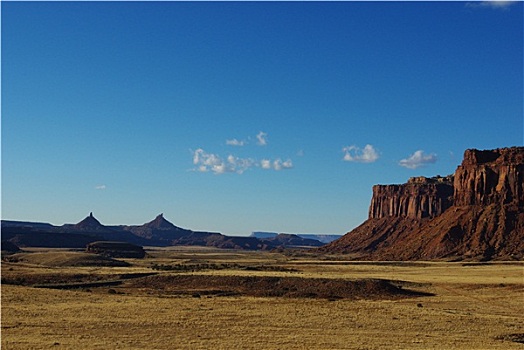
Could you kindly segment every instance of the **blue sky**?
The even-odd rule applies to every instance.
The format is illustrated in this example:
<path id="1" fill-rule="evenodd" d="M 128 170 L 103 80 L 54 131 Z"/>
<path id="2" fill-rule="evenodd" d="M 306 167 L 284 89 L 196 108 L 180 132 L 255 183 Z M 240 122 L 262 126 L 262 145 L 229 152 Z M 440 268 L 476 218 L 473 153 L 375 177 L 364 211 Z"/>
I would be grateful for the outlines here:
<path id="1" fill-rule="evenodd" d="M 247 235 L 254 231 L 343 234 L 366 220 L 373 184 L 404 183 L 411 176 L 451 175 L 460 163 L 465 148 L 487 149 L 523 145 L 523 3 L 443 2 L 219 2 L 95 2 L 2 2 L 2 219 L 52 222 L 58 225 L 80 221 L 91 212 L 104 224 L 143 224 L 161 213 L 175 225 L 195 230 L 217 231 L 231 235 Z"/>

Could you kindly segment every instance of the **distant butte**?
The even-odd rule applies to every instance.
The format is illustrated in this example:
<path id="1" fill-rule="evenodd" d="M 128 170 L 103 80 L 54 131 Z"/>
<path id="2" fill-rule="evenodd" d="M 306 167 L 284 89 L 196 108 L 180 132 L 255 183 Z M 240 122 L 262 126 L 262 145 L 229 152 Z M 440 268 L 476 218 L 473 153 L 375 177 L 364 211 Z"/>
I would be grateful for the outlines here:
<path id="1" fill-rule="evenodd" d="M 150 228 L 161 229 L 176 229 L 175 225 L 168 221 L 163 217 L 163 213 L 161 213 L 152 221 L 144 225 Z"/>
<path id="2" fill-rule="evenodd" d="M 90 212 L 89 216 L 84 219 L 75 225 L 74 226 L 75 228 L 80 230 L 89 229 L 97 229 L 104 228 L 104 226 L 94 217 L 92 212 Z"/>

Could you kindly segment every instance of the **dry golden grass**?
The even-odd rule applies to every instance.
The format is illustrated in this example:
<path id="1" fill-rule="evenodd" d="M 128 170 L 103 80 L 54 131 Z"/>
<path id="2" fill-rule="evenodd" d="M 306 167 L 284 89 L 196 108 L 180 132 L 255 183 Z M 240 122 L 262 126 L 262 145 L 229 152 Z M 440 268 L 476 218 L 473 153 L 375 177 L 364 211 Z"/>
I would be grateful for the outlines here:
<path id="1" fill-rule="evenodd" d="M 214 250 L 159 250 L 150 252 L 152 257 L 140 261 L 126 260 L 134 265 L 128 268 L 118 267 L 48 267 L 23 263 L 2 263 L 2 277 L 17 275 L 95 274 L 108 275 L 150 271 L 151 263 L 231 263 L 243 265 L 271 264 L 298 270 L 294 272 L 282 271 L 253 271 L 230 269 L 188 272 L 182 273 L 289 276 L 335 278 L 382 278 L 410 282 L 409 288 L 436 294 L 434 296 L 392 300 L 344 300 L 236 297 L 171 295 L 160 290 L 127 288 L 125 283 L 120 286 L 73 290 L 57 290 L 2 284 L 2 349 L 304 349 L 522 349 L 524 345 L 513 341 L 511 335 L 524 334 L 524 265 L 520 263 L 499 263 L 464 266 L 460 263 L 441 262 L 406 264 L 360 263 L 290 258 L 279 254 L 254 252 L 218 252 Z M 159 271 L 170 275 L 173 271 Z"/>

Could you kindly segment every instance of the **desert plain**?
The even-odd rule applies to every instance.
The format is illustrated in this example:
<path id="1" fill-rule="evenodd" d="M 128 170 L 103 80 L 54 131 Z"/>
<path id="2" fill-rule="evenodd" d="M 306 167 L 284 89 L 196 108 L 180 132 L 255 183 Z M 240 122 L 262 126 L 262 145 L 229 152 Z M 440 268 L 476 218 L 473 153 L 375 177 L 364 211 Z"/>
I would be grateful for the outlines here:
<path id="1" fill-rule="evenodd" d="M 287 252 L 241 251 L 188 247 L 155 248 L 146 246 L 147 256 L 143 259 L 108 259 L 76 250 L 32 248 L 17 254 L 5 256 L 2 262 L 1 311 L 1 349 L 524 349 L 524 261 L 471 262 L 426 261 L 410 262 L 353 261 L 347 256 L 316 255 L 305 252 Z"/>

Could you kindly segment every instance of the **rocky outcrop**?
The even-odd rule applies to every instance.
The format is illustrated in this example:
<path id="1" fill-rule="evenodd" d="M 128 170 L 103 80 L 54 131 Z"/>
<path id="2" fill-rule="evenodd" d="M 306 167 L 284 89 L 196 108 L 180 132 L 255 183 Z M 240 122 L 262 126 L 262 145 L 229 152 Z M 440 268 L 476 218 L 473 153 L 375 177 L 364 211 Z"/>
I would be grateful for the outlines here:
<path id="1" fill-rule="evenodd" d="M 135 236 L 148 241 L 148 245 L 165 246 L 173 245 L 173 241 L 189 235 L 193 232 L 176 226 L 164 218 L 163 214 L 159 214 L 155 219 L 140 226 L 124 226 L 123 230 L 130 232 Z"/>
<path id="2" fill-rule="evenodd" d="M 142 226 L 152 229 L 165 230 L 175 229 L 178 229 L 175 225 L 170 222 L 163 217 L 163 213 L 161 213 L 152 221 Z"/>
<path id="3" fill-rule="evenodd" d="M 524 203 L 524 147 L 513 147 L 488 151 L 470 150 L 466 150 L 462 164 L 458 167 L 455 174 L 454 190 L 455 206 L 473 205 L 510 204 L 523 207 Z"/>
<path id="4" fill-rule="evenodd" d="M 399 185 L 377 185 L 373 186 L 373 194 L 371 204 L 369 210 L 369 218 L 396 217 L 406 217 L 415 219 L 419 219 L 429 217 L 435 217 L 441 214 L 453 204 L 453 176 L 446 177 L 436 177 L 432 178 L 420 177 L 409 178 L 408 183 Z"/>
<path id="5" fill-rule="evenodd" d="M 82 231 L 104 230 L 107 228 L 104 226 L 94 217 L 92 212 L 91 212 L 88 217 L 87 217 L 78 223 L 73 226 L 75 230 Z"/>
<path id="6" fill-rule="evenodd" d="M 524 146 L 482 151 L 472 149 L 465 151 L 463 162 L 457 169 L 453 176 L 430 178 L 412 178 L 404 185 L 374 185 L 368 220 L 338 240 L 320 248 L 321 252 L 350 254 L 359 259 L 384 260 L 429 260 L 433 259 L 506 260 L 524 260 Z"/>

